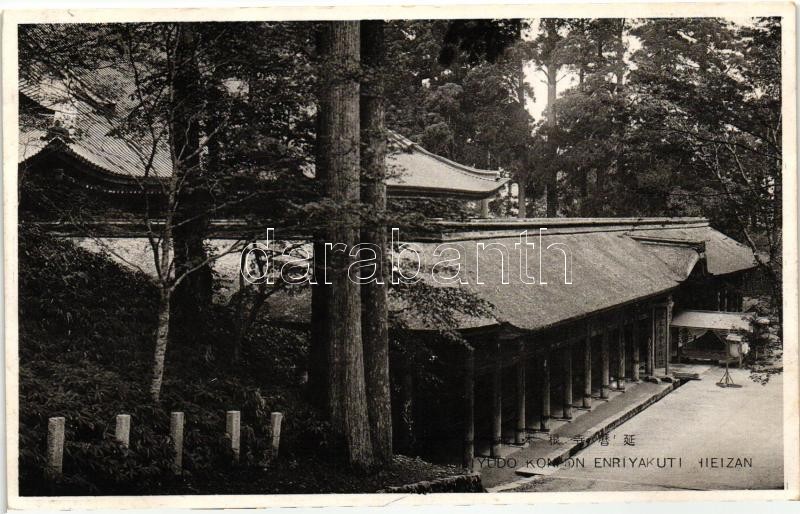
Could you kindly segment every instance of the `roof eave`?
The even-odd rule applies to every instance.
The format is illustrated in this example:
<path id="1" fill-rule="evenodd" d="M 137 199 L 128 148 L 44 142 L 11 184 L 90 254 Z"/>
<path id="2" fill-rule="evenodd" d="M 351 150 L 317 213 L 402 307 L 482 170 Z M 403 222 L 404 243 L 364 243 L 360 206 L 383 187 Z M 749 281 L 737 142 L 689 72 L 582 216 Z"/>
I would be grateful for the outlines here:
<path id="1" fill-rule="evenodd" d="M 387 195 L 394 197 L 416 197 L 421 194 L 437 197 L 441 196 L 456 197 L 465 199 L 482 200 L 496 195 L 498 191 L 508 183 L 511 179 L 500 179 L 495 184 L 493 188 L 489 190 L 469 190 L 426 186 L 424 187 L 403 185 L 387 184 Z"/>

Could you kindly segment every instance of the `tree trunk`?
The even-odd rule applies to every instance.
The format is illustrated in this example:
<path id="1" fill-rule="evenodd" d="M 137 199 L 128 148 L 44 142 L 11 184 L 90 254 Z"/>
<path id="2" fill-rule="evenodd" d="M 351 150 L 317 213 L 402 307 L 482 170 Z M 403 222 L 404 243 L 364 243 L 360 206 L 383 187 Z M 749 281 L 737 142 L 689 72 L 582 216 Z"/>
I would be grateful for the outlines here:
<path id="1" fill-rule="evenodd" d="M 313 244 L 315 281 L 311 286 L 311 321 L 309 359 L 308 369 L 309 379 L 307 390 L 307 396 L 310 402 L 327 415 L 330 415 L 330 407 L 333 403 L 330 397 L 330 385 L 332 381 L 329 357 L 330 351 L 330 340 L 329 303 L 330 286 L 324 284 L 325 267 L 322 257 L 324 253 L 324 237 L 323 233 L 318 233 Z M 317 166 L 317 177 L 319 177 L 319 166 Z"/>
<path id="2" fill-rule="evenodd" d="M 363 227 L 362 242 L 373 246 L 381 263 L 376 271 L 376 280 L 362 285 L 362 324 L 367 400 L 373 447 L 376 461 L 384 464 L 390 462 L 392 455 L 392 433 L 388 329 L 388 304 L 387 287 L 389 267 L 384 258 L 389 255 L 386 228 L 383 221 L 386 208 L 386 138 L 384 122 L 384 102 L 382 81 L 384 53 L 384 22 L 380 20 L 361 21 L 361 60 L 364 74 L 362 79 L 360 112 L 362 149 L 361 160 L 363 205 L 373 215 L 374 224 Z"/>
<path id="3" fill-rule="evenodd" d="M 330 360 L 331 368 L 330 396 L 332 401 L 331 420 L 334 428 L 343 430 L 349 461 L 358 468 L 370 468 L 373 464 L 373 457 L 365 383 L 361 323 L 361 307 L 360 286 L 348 277 L 348 268 L 355 260 L 350 251 L 358 242 L 358 216 L 355 210 L 360 199 L 360 159 L 359 84 L 355 78 L 359 69 L 360 49 L 360 30 L 358 21 L 327 22 L 323 30 L 328 52 L 328 62 L 331 66 L 326 91 L 329 108 L 322 120 L 330 137 L 330 144 L 324 158 L 326 162 L 328 196 L 340 211 L 331 223 L 330 240 L 335 245 L 344 243 L 345 251 L 330 251 L 330 293 L 329 314 L 331 342 Z"/>
<path id="4" fill-rule="evenodd" d="M 518 198 L 518 218 L 523 219 L 527 217 L 526 193 L 526 189 L 529 170 L 528 147 L 527 141 L 529 134 L 526 134 L 525 140 L 522 142 L 522 146 L 520 158 L 520 168 L 517 174 Z M 520 59 L 518 73 L 518 85 L 517 90 L 519 107 L 520 123 L 527 126 L 528 114 L 526 108 L 524 63 L 524 59 Z M 522 30 L 523 24 L 520 24 L 520 40 L 522 40 Z"/>
<path id="5" fill-rule="evenodd" d="M 626 127 L 624 118 L 625 116 L 625 104 L 623 96 L 624 90 L 624 39 L 623 39 L 625 23 L 625 19 L 621 19 L 620 24 L 619 31 L 617 35 L 617 47 L 616 56 L 617 60 L 615 73 L 616 77 L 615 92 L 618 104 L 616 117 L 618 138 L 616 161 L 616 166 L 617 184 L 623 184 L 627 182 L 624 176 L 625 166 L 625 137 Z M 628 184 L 632 189 L 636 184 Z"/>
<path id="6" fill-rule="evenodd" d="M 165 357 L 169 339 L 170 311 L 170 295 L 169 291 L 162 289 L 159 299 L 158 320 L 152 378 L 150 388 L 150 392 L 152 400 L 157 403 L 160 401 L 160 396 L 165 365 Z"/>
<path id="7" fill-rule="evenodd" d="M 174 244 L 175 274 L 178 278 L 207 259 L 205 244 L 209 223 L 210 196 L 204 185 L 200 154 L 200 129 L 198 121 L 202 111 L 200 100 L 199 75 L 197 59 L 198 38 L 192 23 L 179 24 L 178 42 L 175 52 L 175 71 L 173 77 L 174 103 L 172 115 L 172 135 L 177 173 L 181 182 L 177 205 L 170 205 L 166 208 L 175 208 Z M 208 328 L 206 323 L 212 300 L 212 273 L 209 265 L 194 271 L 181 282 L 172 296 L 173 312 L 173 337 L 187 344 L 196 345 L 199 341 L 208 344 Z"/>
<path id="8" fill-rule="evenodd" d="M 311 326 L 308 371 L 309 375 L 307 394 L 309 401 L 319 409 L 328 414 L 332 404 L 329 387 L 332 380 L 330 374 L 329 349 L 330 341 L 328 311 L 330 287 L 324 283 L 325 272 L 324 252 L 325 229 L 321 226 L 315 230 L 313 246 L 314 281 L 311 285 Z M 315 150 L 315 179 L 318 183 L 318 193 L 323 194 L 327 189 L 327 174 L 325 157 L 329 151 L 330 138 L 327 132 L 328 127 L 323 121 L 328 115 L 329 106 L 325 94 L 319 94 L 317 110 Z M 326 41 L 324 37 L 319 37 L 318 53 L 323 59 L 327 51 L 325 47 Z"/>
<path id="9" fill-rule="evenodd" d="M 552 154 L 552 158 L 550 164 L 551 169 L 548 172 L 546 180 L 546 217 L 556 217 L 558 212 L 557 169 L 555 165 L 557 156 L 557 150 L 551 141 L 550 148 Z M 548 89 L 547 112 L 547 124 L 552 135 L 557 124 L 555 109 L 555 103 L 557 91 L 557 84 L 556 80 L 559 66 L 552 63 L 547 66 Z"/>

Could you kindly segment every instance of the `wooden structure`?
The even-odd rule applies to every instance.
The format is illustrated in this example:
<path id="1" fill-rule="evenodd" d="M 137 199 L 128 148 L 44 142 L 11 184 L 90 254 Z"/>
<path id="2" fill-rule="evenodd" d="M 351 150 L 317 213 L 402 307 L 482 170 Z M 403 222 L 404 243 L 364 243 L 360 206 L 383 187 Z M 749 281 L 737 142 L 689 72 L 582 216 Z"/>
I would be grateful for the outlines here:
<path id="1" fill-rule="evenodd" d="M 533 238 L 544 251 L 536 284 L 525 284 L 513 276 L 503 285 L 497 263 L 480 254 L 467 267 L 480 269 L 482 284 L 464 285 L 496 306 L 496 320 L 485 320 L 484 331 L 470 340 L 477 353 L 469 357 L 480 363 L 494 357 L 492 376 L 491 434 L 480 434 L 472 423 L 482 415 L 468 409 L 485 409 L 471 400 L 465 405 L 464 460 L 475 454 L 476 441 L 491 437 L 490 457 L 500 455 L 500 444 L 519 444 L 525 441 L 523 434 L 548 429 L 549 419 L 555 416 L 570 419 L 574 408 L 592 409 L 593 402 L 607 398 L 612 386 L 622 390 L 626 381 L 638 381 L 643 376 L 669 376 L 671 363 L 679 353 L 671 325 L 673 314 L 695 304 L 694 290 L 705 288 L 708 298 L 727 298 L 722 309 L 739 309 L 740 298 L 730 284 L 741 283 L 743 274 L 755 266 L 751 250 L 714 230 L 702 219 L 659 219 L 632 220 L 614 219 L 552 219 L 474 223 L 447 227 L 440 239 L 445 246 L 457 240 L 461 245 L 475 241 L 498 243 L 511 250 L 523 230 L 533 233 L 539 228 L 548 228 L 541 239 Z M 501 385 L 507 377 L 517 383 L 508 401 L 502 394 L 510 389 Z M 517 407 L 513 410 L 497 408 L 507 401 Z M 511 268 L 515 266 L 514 250 L 510 251 Z M 475 383 L 476 377 L 467 377 L 465 384 Z M 566 253 L 551 251 L 557 247 L 567 249 Z"/>
<path id="2" fill-rule="evenodd" d="M 472 246 L 465 256 L 466 283 L 460 285 L 492 305 L 495 312 L 491 319 L 466 320 L 461 329 L 470 346 L 451 350 L 458 354 L 451 362 L 460 381 L 450 389 L 458 394 L 453 410 L 441 409 L 442 399 L 428 412 L 456 412 L 464 464 L 471 467 L 478 446 L 485 441 L 490 456 L 500 456 L 503 444 L 523 444 L 531 431 L 547 431 L 552 417 L 570 418 L 575 408 L 592 409 L 594 402 L 608 398 L 611 387 L 624 388 L 625 382 L 670 373 L 670 362 L 677 354 L 670 327 L 673 313 L 686 309 L 740 310 L 743 275 L 756 266 L 750 249 L 714 230 L 704 218 L 551 219 L 438 222 L 438 232 L 413 238 L 428 259 L 439 249 Z M 114 209 L 134 211 L 144 195 L 158 194 L 160 181 L 172 172 L 164 154 L 159 154 L 152 173 L 145 177 L 132 150 L 109 136 L 111 126 L 100 116 L 79 116 L 80 133 L 23 126 L 18 161 L 29 177 L 38 177 L 53 188 L 55 184 L 87 191 Z M 388 164 L 396 170 L 386 184 L 389 196 L 445 196 L 480 202 L 481 216 L 488 216 L 488 201 L 507 181 L 492 171 L 476 170 L 434 155 L 397 134 L 390 134 Z M 43 85 L 21 84 L 24 117 L 56 117 L 58 102 Z M 271 296 L 270 314 L 279 323 L 283 314 L 293 323 L 307 323 L 311 316 L 309 295 Z M 393 402 L 402 409 L 418 408 L 411 372 L 404 374 L 403 401 Z M 532 278 L 505 272 L 527 259 L 528 248 L 538 257 L 538 266 L 531 266 Z M 238 453 L 239 413 L 228 413 L 228 432 L 234 453 Z M 409 320 L 410 328 L 422 334 L 436 334 L 436 328 Z M 453 419 L 447 421 L 447 437 L 453 439 Z M 521 234 L 531 234 L 533 248 L 520 239 Z M 505 249 L 499 253 L 476 251 L 481 247 Z"/>
<path id="3" fill-rule="evenodd" d="M 425 267 L 430 267 L 447 248 L 459 248 L 465 283 L 459 285 L 494 306 L 493 318 L 463 320 L 462 333 L 469 343 L 469 349 L 443 348 L 440 356 L 452 385 L 440 388 L 448 397 L 417 390 L 413 404 L 418 414 L 417 428 L 427 430 L 416 439 L 441 442 L 454 436 L 454 422 L 461 426 L 461 452 L 466 466 L 476 453 L 487 457 L 502 455 L 502 445 L 523 444 L 532 431 L 547 431 L 553 418 L 570 418 L 576 409 L 589 409 L 609 396 L 611 388 L 623 389 L 627 382 L 670 375 L 671 365 L 678 357 L 678 330 L 670 325 L 673 317 L 695 306 L 697 288 L 703 288 L 709 297 L 740 294 L 730 287 L 756 266 L 751 249 L 714 230 L 704 218 L 552 219 L 438 222 L 439 232 L 406 239 L 415 243 Z M 277 296 L 269 303 L 273 318 L 295 326 L 305 323 L 311 310 L 308 297 L 303 295 Z M 525 247 L 519 236 L 525 232 L 534 246 L 529 253 L 528 269 L 534 281 L 517 273 Z M 409 327 L 434 339 L 436 330 L 410 318 Z M 728 301 L 728 309 L 738 308 L 738 302 Z M 432 425 L 443 427 L 438 436 Z"/>
<path id="4" fill-rule="evenodd" d="M 145 205 L 158 206 L 163 192 L 163 181 L 172 174 L 172 164 L 166 143 L 156 144 L 144 140 L 135 145 L 114 135 L 114 129 L 119 119 L 125 115 L 126 106 L 106 102 L 90 92 L 74 91 L 75 85 L 54 79 L 43 79 L 35 83 L 20 81 L 20 124 L 18 158 L 21 184 L 33 186 L 22 190 L 20 211 L 32 217 L 42 218 L 51 201 L 66 198 L 85 204 L 84 209 L 107 220 L 134 218 L 145 210 Z M 488 201 L 507 185 L 510 179 L 501 177 L 497 170 L 482 170 L 460 164 L 432 153 L 396 132 L 389 131 L 387 165 L 390 171 L 387 177 L 387 195 L 391 198 L 446 197 L 471 202 L 477 213 L 487 216 Z M 269 179 L 243 179 L 231 184 L 230 198 L 246 197 L 255 189 L 270 189 Z M 242 201 L 236 207 L 214 213 L 220 218 L 235 218 L 250 214 L 261 215 L 262 200 L 252 202 Z M 292 176 L 298 194 L 312 190 L 314 168 L 299 166 Z M 46 203 L 30 197 L 40 190 L 46 190 L 50 199 Z M 250 169 L 250 176 L 269 175 Z"/>

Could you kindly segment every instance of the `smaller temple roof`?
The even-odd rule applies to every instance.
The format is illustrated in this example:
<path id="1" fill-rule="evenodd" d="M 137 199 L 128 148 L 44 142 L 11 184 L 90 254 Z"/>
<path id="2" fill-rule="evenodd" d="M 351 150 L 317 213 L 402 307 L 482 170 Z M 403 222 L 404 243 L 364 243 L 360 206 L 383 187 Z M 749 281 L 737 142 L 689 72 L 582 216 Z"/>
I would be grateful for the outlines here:
<path id="1" fill-rule="evenodd" d="M 508 182 L 509 178 L 501 178 L 498 171 L 483 170 L 463 165 L 427 151 L 419 145 L 395 132 L 389 130 L 389 154 L 387 158 L 387 186 L 395 196 L 427 194 L 432 195 L 464 196 L 476 198 L 484 198 L 492 195 Z"/>
<path id="2" fill-rule="evenodd" d="M 18 162 L 23 163 L 45 150 L 66 153 L 91 167 L 96 171 L 104 172 L 115 178 L 127 178 L 134 182 L 142 176 L 167 177 L 171 172 L 171 162 L 168 150 L 164 145 L 156 145 L 155 152 L 146 140 L 135 146 L 113 135 L 114 126 L 108 115 L 89 103 L 70 94 L 70 89 L 59 81 L 43 79 L 33 84 L 20 82 L 20 98 L 26 97 L 41 106 L 54 112 L 54 118 L 64 126 L 66 134 L 53 135 L 41 126 L 27 126 L 21 121 L 19 135 Z"/>
<path id="3" fill-rule="evenodd" d="M 671 323 L 672 327 L 729 331 L 741 331 L 750 332 L 753 314 L 710 311 L 691 310 L 687 310 L 676 314 Z"/>
<path id="4" fill-rule="evenodd" d="M 69 135 L 59 137 L 61 144 L 53 144 L 55 137 L 42 127 L 20 125 L 18 162 L 22 163 L 46 150 L 53 152 L 62 152 L 102 173 L 136 182 L 145 176 L 161 178 L 171 175 L 171 161 L 168 148 L 163 144 L 151 145 L 144 136 L 141 145 L 133 145 L 114 135 L 113 114 L 91 102 L 71 94 L 72 90 L 60 81 L 44 78 L 34 83 L 20 82 L 20 97 L 55 113 L 54 117 L 68 128 Z M 509 178 L 501 178 L 498 171 L 478 169 L 463 165 L 432 153 L 394 131 L 388 131 L 387 193 L 392 196 L 443 196 L 479 199 L 490 197 L 509 182 Z"/>

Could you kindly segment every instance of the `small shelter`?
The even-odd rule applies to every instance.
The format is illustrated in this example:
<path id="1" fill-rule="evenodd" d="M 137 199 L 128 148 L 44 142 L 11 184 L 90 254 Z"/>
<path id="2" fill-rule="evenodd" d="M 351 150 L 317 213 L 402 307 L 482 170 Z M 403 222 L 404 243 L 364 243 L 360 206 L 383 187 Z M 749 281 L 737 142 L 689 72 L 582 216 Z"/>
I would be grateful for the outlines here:
<path id="1" fill-rule="evenodd" d="M 742 359 L 748 352 L 748 342 L 744 338 L 753 333 L 754 314 L 750 313 L 695 310 L 684 310 L 674 317 L 671 324 L 677 335 L 676 342 L 679 362 L 684 359 L 727 361 L 732 357 L 731 344 L 738 345 L 737 358 L 738 364 L 741 365 Z"/>

